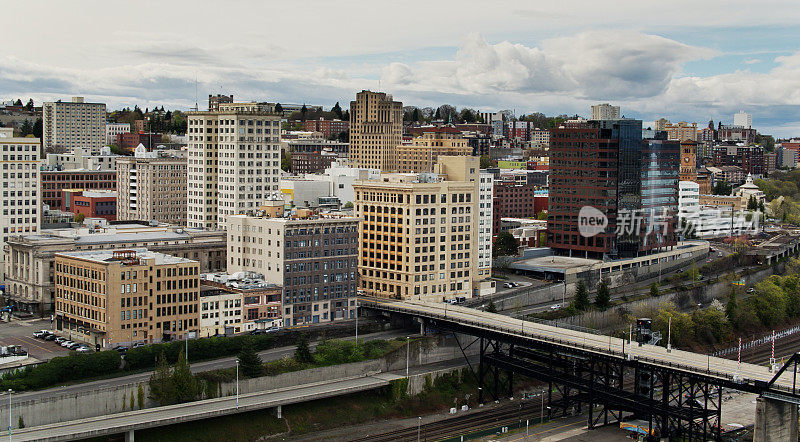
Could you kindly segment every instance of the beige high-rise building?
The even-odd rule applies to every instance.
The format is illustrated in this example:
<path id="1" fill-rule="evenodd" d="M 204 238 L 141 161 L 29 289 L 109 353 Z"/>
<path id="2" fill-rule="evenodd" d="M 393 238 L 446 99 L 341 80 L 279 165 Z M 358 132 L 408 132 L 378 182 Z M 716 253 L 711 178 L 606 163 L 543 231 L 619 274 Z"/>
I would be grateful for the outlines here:
<path id="1" fill-rule="evenodd" d="M 592 105 L 590 108 L 590 120 L 615 120 L 620 118 L 620 106 L 613 106 L 608 103 L 602 103 L 604 104 Z"/>
<path id="2" fill-rule="evenodd" d="M 420 136 L 413 139 L 411 145 L 397 145 L 397 172 L 403 173 L 424 172 L 432 172 L 438 156 L 470 156 L 473 151 L 460 131 L 452 127 L 444 126 L 426 128 Z"/>
<path id="3" fill-rule="evenodd" d="M 2 182 L 3 192 L 1 200 L 3 211 L 0 221 L 3 233 L 0 244 L 4 249 L 9 236 L 23 234 L 36 234 L 40 228 L 41 205 L 41 196 L 39 174 L 39 138 L 13 137 L 13 128 L 0 128 L 0 149 L 2 153 L 2 165 L 3 171 Z M 4 259 L 0 257 L 0 276 L 5 277 L 5 264 Z"/>
<path id="4" fill-rule="evenodd" d="M 217 111 L 188 112 L 188 226 L 207 229 L 223 228 L 226 216 L 255 210 L 274 192 L 279 191 L 280 165 L 280 116 L 274 113 L 274 105 L 266 103 L 219 103 Z"/>
<path id="5" fill-rule="evenodd" d="M 136 150 L 134 157 L 120 157 L 117 162 L 117 220 L 153 220 L 183 226 L 187 224 L 187 158 L 170 156 L 168 151 L 158 151 L 148 152 L 141 144 Z"/>
<path id="6" fill-rule="evenodd" d="M 697 123 L 688 123 L 683 121 L 675 124 L 668 122 L 664 125 L 664 129 L 667 133 L 668 140 L 675 140 L 682 141 L 686 140 L 695 141 L 697 140 Z"/>
<path id="7" fill-rule="evenodd" d="M 43 135 L 42 144 L 46 152 L 56 147 L 70 151 L 75 148 L 88 148 L 92 154 L 99 154 L 106 141 L 106 105 L 102 103 L 85 103 L 83 97 L 73 97 L 71 102 L 45 102 L 42 109 L 43 117 Z"/>
<path id="8" fill-rule="evenodd" d="M 403 115 L 401 102 L 393 101 L 392 96 L 381 92 L 364 91 L 357 93 L 355 101 L 351 101 L 350 108 L 350 158 L 356 167 L 379 169 L 383 171 L 396 171 L 398 167 L 397 147 L 401 144 L 402 136 L 402 121 Z"/>
<path id="9" fill-rule="evenodd" d="M 104 348 L 140 342 L 151 343 L 197 336 L 199 332 L 199 264 L 195 261 L 140 249 L 111 250 L 57 253 L 55 257 L 56 296 L 55 301 L 55 328 L 73 340 Z"/>
<path id="10" fill-rule="evenodd" d="M 666 125 L 671 123 L 670 121 L 664 118 L 660 118 L 654 122 L 654 130 L 658 131 L 662 131 L 666 130 Z"/>
<path id="11" fill-rule="evenodd" d="M 355 194 L 355 214 L 364 219 L 360 231 L 359 254 L 359 288 L 365 295 L 401 299 L 419 299 L 440 302 L 446 299 L 479 295 L 489 275 L 479 275 L 479 159 L 472 156 L 444 156 L 439 158 L 433 173 L 407 174 L 382 174 L 380 179 L 356 181 L 353 186 Z"/>

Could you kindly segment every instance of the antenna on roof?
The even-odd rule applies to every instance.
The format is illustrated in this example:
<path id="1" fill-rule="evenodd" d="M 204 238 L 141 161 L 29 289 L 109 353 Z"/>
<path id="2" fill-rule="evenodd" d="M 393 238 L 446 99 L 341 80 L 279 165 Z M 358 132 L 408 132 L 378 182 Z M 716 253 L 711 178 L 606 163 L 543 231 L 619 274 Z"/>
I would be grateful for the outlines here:
<path id="1" fill-rule="evenodd" d="M 198 96 L 198 83 L 197 74 L 195 70 L 195 111 L 199 111 Z"/>

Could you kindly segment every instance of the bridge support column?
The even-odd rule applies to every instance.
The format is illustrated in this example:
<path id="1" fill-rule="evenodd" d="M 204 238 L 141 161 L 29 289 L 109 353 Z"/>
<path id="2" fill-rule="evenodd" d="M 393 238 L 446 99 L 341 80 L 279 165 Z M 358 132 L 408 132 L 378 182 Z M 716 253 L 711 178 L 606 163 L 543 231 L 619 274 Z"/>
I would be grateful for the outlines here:
<path id="1" fill-rule="evenodd" d="M 134 430 L 130 430 L 124 434 L 124 441 L 127 442 L 134 442 Z"/>
<path id="2" fill-rule="evenodd" d="M 756 403 L 756 411 L 753 442 L 798 442 L 798 406 L 794 404 L 779 401 L 762 397 L 758 397 Z"/>
<path id="3" fill-rule="evenodd" d="M 420 325 L 420 329 L 419 334 L 422 336 L 426 335 L 425 334 L 425 319 L 423 318 L 418 318 L 415 318 L 419 324 Z"/>
<path id="4" fill-rule="evenodd" d="M 273 408 L 273 415 L 279 419 L 283 418 L 282 417 L 282 406 L 280 405 L 276 406 L 278 407 Z"/>

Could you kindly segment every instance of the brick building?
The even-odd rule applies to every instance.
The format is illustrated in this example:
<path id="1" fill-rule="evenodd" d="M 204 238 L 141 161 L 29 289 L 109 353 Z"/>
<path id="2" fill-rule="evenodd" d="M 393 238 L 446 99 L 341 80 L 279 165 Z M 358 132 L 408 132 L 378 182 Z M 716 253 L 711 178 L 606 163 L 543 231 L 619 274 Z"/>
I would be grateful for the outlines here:
<path id="1" fill-rule="evenodd" d="M 69 189 L 96 190 L 116 190 L 116 171 L 82 170 L 66 170 L 62 171 L 54 170 L 45 170 L 40 172 L 42 193 L 42 203 L 48 205 L 51 210 L 66 210 L 62 206 L 62 189 Z"/>
<path id="2" fill-rule="evenodd" d="M 323 118 L 316 120 L 308 120 L 303 123 L 303 130 L 313 132 L 321 132 L 326 139 L 333 137 L 337 137 L 340 133 L 349 131 L 349 121 L 344 121 L 336 119 L 332 120 L 327 120 Z"/>

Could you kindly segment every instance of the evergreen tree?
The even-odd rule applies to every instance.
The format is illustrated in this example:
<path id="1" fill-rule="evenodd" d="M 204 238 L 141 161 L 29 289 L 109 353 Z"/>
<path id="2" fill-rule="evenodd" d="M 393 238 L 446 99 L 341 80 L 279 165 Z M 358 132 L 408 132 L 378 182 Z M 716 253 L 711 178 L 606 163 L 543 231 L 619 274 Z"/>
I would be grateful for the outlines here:
<path id="1" fill-rule="evenodd" d="M 420 121 L 420 114 L 419 109 L 415 107 L 413 111 L 412 110 L 411 119 L 413 121 Z"/>
<path id="2" fill-rule="evenodd" d="M 13 104 L 16 106 L 22 106 L 23 104 L 21 100 L 22 99 L 17 99 L 15 103 Z"/>
<path id="3" fill-rule="evenodd" d="M 262 361 L 256 352 L 253 343 L 251 339 L 245 339 L 242 344 L 242 347 L 238 355 L 239 366 L 244 376 L 253 378 L 262 376 L 264 372 Z"/>
<path id="4" fill-rule="evenodd" d="M 487 312 L 493 313 L 497 313 L 497 308 L 493 301 L 494 300 L 490 300 L 485 310 Z"/>
<path id="5" fill-rule="evenodd" d="M 282 113 L 283 109 L 280 103 L 276 103 L 275 108 L 275 112 L 278 113 Z"/>
<path id="6" fill-rule="evenodd" d="M 730 323 L 734 325 L 737 324 L 738 314 L 739 311 L 737 298 L 735 289 L 731 287 L 731 290 L 727 304 L 726 303 L 725 313 Z"/>
<path id="7" fill-rule="evenodd" d="M 606 310 L 610 304 L 610 291 L 608 285 L 605 281 L 601 281 L 598 287 L 595 299 L 595 305 L 602 310 Z"/>
<path id="8" fill-rule="evenodd" d="M 660 291 L 657 283 L 653 282 L 650 286 L 650 293 L 651 297 L 656 297 L 660 295 Z"/>
<path id="9" fill-rule="evenodd" d="M 299 362 L 308 364 L 313 363 L 314 360 L 309 347 L 308 337 L 305 333 L 301 333 L 299 337 L 297 342 L 297 346 L 294 355 L 295 359 Z"/>
<path id="10" fill-rule="evenodd" d="M 201 391 L 201 387 L 199 382 L 191 372 L 184 352 L 181 351 L 177 362 L 172 371 L 171 381 L 173 390 L 175 394 L 173 397 L 173 403 L 181 403 L 196 400 L 199 396 Z"/>
<path id="11" fill-rule="evenodd" d="M 301 121 L 305 121 L 306 120 L 306 116 L 308 112 L 308 110 L 305 104 L 302 107 L 300 112 L 301 116 Z"/>
<path id="12" fill-rule="evenodd" d="M 495 239 L 493 251 L 495 256 L 515 256 L 518 252 L 519 242 L 514 236 L 509 233 L 504 231 L 499 233 Z"/>
<path id="13" fill-rule="evenodd" d="M 575 296 L 574 301 L 574 307 L 577 309 L 582 311 L 588 309 L 590 303 L 589 298 L 589 293 L 584 282 L 580 280 L 577 284 Z"/>
<path id="14" fill-rule="evenodd" d="M 340 106 L 338 100 L 336 103 L 331 110 L 331 111 L 335 116 L 336 118 L 341 119 L 343 118 L 342 110 Z"/>
<path id="15" fill-rule="evenodd" d="M 27 111 L 33 111 L 34 106 L 34 102 L 32 98 L 31 97 L 25 107 Z"/>
<path id="16" fill-rule="evenodd" d="M 166 405 L 171 403 L 171 399 L 174 395 L 173 386 L 170 374 L 170 368 L 163 350 L 157 362 L 156 368 L 150 378 L 149 383 L 150 390 L 149 394 L 149 398 L 157 402 L 162 405 Z"/>

